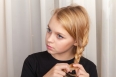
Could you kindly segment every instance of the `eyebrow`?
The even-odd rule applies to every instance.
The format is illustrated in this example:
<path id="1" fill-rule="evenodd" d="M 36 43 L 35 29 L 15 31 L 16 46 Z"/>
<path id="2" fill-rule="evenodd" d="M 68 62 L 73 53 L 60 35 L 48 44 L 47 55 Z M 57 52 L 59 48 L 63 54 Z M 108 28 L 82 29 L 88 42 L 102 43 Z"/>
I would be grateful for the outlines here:
<path id="1" fill-rule="evenodd" d="M 48 23 L 47 27 L 50 28 Z"/>
<path id="2" fill-rule="evenodd" d="M 57 34 L 59 34 L 63 36 L 64 38 L 65 36 L 65 35 L 59 32 L 54 32 Z M 50 28 L 51 29 L 49 25 L 48 23 L 48 28 Z"/>

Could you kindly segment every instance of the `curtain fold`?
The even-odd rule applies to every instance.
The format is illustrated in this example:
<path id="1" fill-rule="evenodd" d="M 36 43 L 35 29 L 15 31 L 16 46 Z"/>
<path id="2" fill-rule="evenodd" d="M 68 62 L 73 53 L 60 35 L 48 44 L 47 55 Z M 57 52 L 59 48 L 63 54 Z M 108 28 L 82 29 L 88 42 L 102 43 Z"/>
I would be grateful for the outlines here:
<path id="1" fill-rule="evenodd" d="M 5 17 L 5 13 L 4 15 L 5 12 L 4 7 L 5 9 L 4 0 L 0 0 L 0 77 L 8 77 L 7 74 L 7 61 L 6 48 L 6 34 L 5 30 L 6 32 L 5 25 L 5 21 L 4 23 Z"/>
<path id="2" fill-rule="evenodd" d="M 23 64 L 24 61 L 26 57 L 30 54 L 43 51 L 44 50 L 46 50 L 45 41 L 45 37 L 47 25 L 52 14 L 52 11 L 54 8 L 66 6 L 72 3 L 76 3 L 85 7 L 89 13 L 91 26 L 90 25 L 90 30 L 89 43 L 86 48 L 84 52 L 85 57 L 89 59 L 94 62 L 97 66 L 99 77 L 115 77 L 116 75 L 115 70 L 116 72 L 116 59 L 115 61 L 116 55 L 116 29 L 116 25 L 115 27 L 116 21 L 116 9 L 115 11 L 116 5 L 116 0 L 88 0 L 56 0 L 28 0 L 0 0 L 0 77 L 20 77 Z"/>
<path id="3" fill-rule="evenodd" d="M 102 50 L 101 55 L 102 55 L 101 58 L 101 73 L 102 73 L 101 77 L 110 77 L 109 74 L 110 70 L 109 69 L 110 65 L 109 60 L 110 62 L 110 56 L 109 55 L 110 51 L 109 53 L 110 49 L 110 42 L 109 44 L 110 40 L 110 37 L 109 39 L 110 33 L 108 32 L 110 32 L 109 28 L 110 30 L 110 11 L 109 0 L 102 0 L 102 44 L 101 42 L 102 46 L 102 48 L 101 52 Z"/>
<path id="4" fill-rule="evenodd" d="M 114 57 L 116 56 L 112 54 L 116 54 L 115 52 L 116 52 L 115 46 L 116 48 L 116 43 L 114 39 L 116 39 L 116 35 L 115 32 L 116 28 L 114 22 L 115 21 L 116 23 L 116 18 L 115 18 L 116 16 L 114 16 L 115 14 L 114 12 L 116 3 L 115 4 L 114 0 L 102 0 L 102 48 L 101 53 L 102 51 L 101 56 L 101 77 L 112 77 L 116 76 L 116 74 L 113 72 L 116 71 L 115 65 L 114 65 L 116 62 L 116 60 L 112 57 Z"/>
<path id="5" fill-rule="evenodd" d="M 99 0 L 95 2 L 97 3 L 96 4 L 97 8 L 96 7 L 97 13 L 96 15 L 97 19 L 96 23 L 97 27 L 96 26 L 97 30 L 97 51 L 98 49 L 97 57 L 98 61 L 97 59 L 98 69 L 99 77 L 115 77 L 116 75 L 114 72 L 116 71 L 116 67 L 115 66 L 116 62 L 115 58 L 116 58 L 115 56 L 116 52 L 116 41 L 113 39 L 116 39 L 116 26 L 115 28 L 116 20 L 116 9 L 115 11 L 116 5 L 116 1 L 114 0 Z"/>
<path id="6" fill-rule="evenodd" d="M 6 53 L 7 58 L 6 62 L 7 60 L 7 68 L 8 74 L 7 72 L 8 76 L 9 77 L 14 77 L 14 70 L 13 57 L 13 51 L 12 47 L 13 49 L 12 40 L 13 42 L 12 37 L 12 8 L 11 10 L 12 7 L 11 0 L 5 0 L 5 22 L 4 20 L 5 24 L 6 25 L 4 25 L 6 29 L 6 49 L 7 53 L 6 51 L 7 55 Z"/>

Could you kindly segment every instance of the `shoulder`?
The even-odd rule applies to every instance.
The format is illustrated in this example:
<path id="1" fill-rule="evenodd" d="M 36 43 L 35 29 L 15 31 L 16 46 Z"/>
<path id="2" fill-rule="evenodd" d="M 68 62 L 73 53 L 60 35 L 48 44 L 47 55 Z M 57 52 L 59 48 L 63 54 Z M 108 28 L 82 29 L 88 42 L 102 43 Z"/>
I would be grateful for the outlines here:
<path id="1" fill-rule="evenodd" d="M 96 67 L 96 65 L 90 60 L 84 57 L 81 57 L 80 61 L 80 65 L 81 64 L 85 66 L 91 66 Z"/>
<path id="2" fill-rule="evenodd" d="M 26 59 L 25 58 L 25 62 L 31 62 L 32 63 L 33 62 L 34 63 L 40 59 L 48 55 L 48 52 L 46 51 L 42 51 L 40 52 L 33 53 L 29 55 L 28 55 Z"/>
<path id="3" fill-rule="evenodd" d="M 33 56 L 44 55 L 48 54 L 48 52 L 46 51 L 40 51 L 42 52 L 38 52 L 30 54 L 29 56 Z"/>
<path id="4" fill-rule="evenodd" d="M 90 75 L 90 77 L 98 77 L 97 74 L 97 70 L 96 66 L 93 62 L 88 59 L 84 57 L 81 57 L 80 62 L 80 63 Z"/>
<path id="5" fill-rule="evenodd" d="M 47 51 L 43 51 L 35 53 L 29 55 L 27 58 L 28 59 L 35 59 L 35 60 L 40 58 L 43 57 L 44 57 L 49 55 Z"/>
<path id="6" fill-rule="evenodd" d="M 44 59 L 48 54 L 48 52 L 46 51 L 41 51 L 43 52 L 39 52 L 28 55 L 26 59 L 24 61 L 24 66 L 31 66 L 32 68 L 32 65 L 34 69 L 36 66 L 37 64 L 38 66 L 38 62 L 42 62 L 41 61 L 46 59 Z"/>
<path id="7" fill-rule="evenodd" d="M 27 77 L 34 75 L 37 71 L 37 66 L 39 69 L 39 62 L 43 61 L 41 60 L 43 56 L 43 55 L 47 55 L 48 54 L 47 51 L 41 51 L 43 52 L 39 52 L 31 54 L 26 58 L 23 64 L 22 74 L 21 77 L 29 76 Z"/>

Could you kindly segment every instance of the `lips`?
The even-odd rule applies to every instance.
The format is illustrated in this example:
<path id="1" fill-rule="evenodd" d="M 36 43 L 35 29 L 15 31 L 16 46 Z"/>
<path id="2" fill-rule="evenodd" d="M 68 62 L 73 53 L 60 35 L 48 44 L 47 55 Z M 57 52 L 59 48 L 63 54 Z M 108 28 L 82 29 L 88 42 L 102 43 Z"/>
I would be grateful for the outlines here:
<path id="1" fill-rule="evenodd" d="M 47 44 L 47 49 L 50 50 L 52 50 L 53 47 L 52 47 L 48 45 Z"/>

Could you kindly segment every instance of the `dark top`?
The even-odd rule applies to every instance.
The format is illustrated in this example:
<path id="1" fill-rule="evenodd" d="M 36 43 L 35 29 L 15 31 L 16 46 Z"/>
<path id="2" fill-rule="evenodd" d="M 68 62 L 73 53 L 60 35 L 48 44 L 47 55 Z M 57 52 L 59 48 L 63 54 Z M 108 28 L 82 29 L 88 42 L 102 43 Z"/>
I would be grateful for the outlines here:
<path id="1" fill-rule="evenodd" d="M 30 55 L 25 59 L 22 71 L 21 77 L 42 77 L 57 63 L 69 63 L 70 64 L 74 62 L 74 58 L 70 60 L 65 61 L 61 61 L 57 60 L 50 55 L 52 54 L 50 54 L 46 51 L 42 52 L 35 53 L 31 55 Z M 80 59 L 79 65 L 80 64 L 82 64 L 84 68 L 86 71 L 87 72 L 89 73 L 90 77 L 98 77 L 97 74 L 97 72 L 95 64 L 89 60 L 83 57 Z"/>

